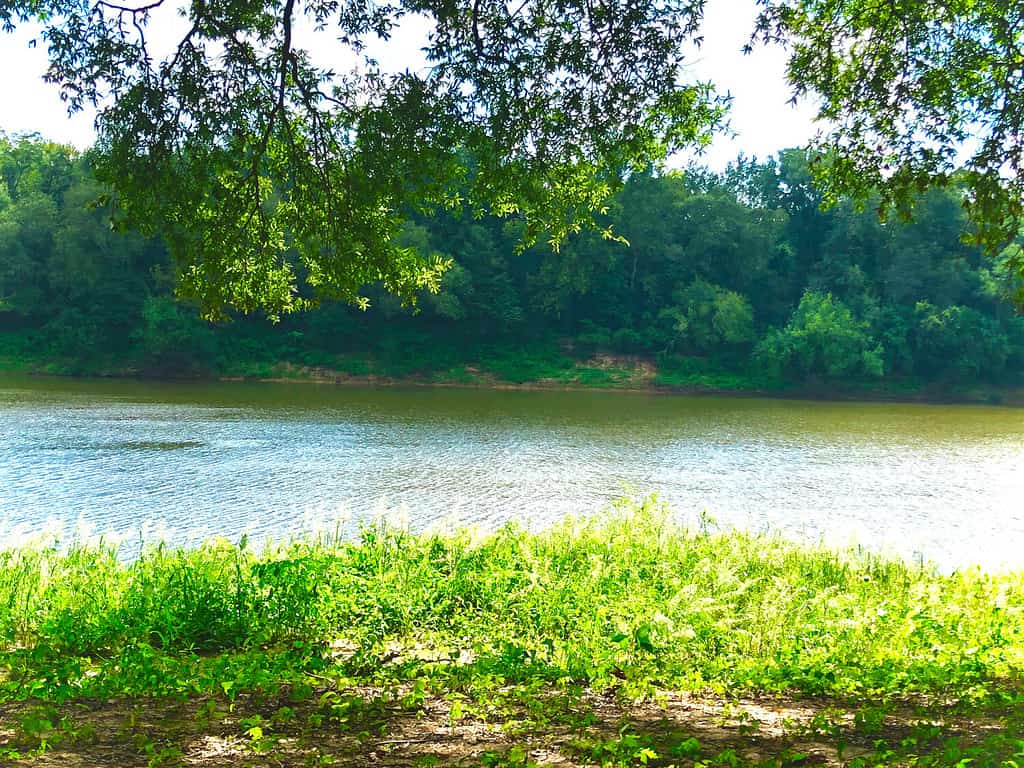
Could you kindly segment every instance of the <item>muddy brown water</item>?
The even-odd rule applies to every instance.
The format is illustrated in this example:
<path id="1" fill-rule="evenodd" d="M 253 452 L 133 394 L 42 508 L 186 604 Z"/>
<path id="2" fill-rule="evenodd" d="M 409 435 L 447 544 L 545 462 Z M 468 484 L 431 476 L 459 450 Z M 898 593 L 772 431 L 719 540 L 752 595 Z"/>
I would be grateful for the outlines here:
<path id="1" fill-rule="evenodd" d="M 0 543 L 16 544 L 29 534 L 62 528 L 66 539 L 74 528 L 154 537 L 156 530 L 174 544 L 192 544 L 211 535 L 284 538 L 312 528 L 353 523 L 379 513 L 418 529 L 442 521 L 496 527 L 511 520 L 530 527 L 597 511 L 625 487 L 659 494 L 685 519 L 706 511 L 719 525 L 769 530 L 839 545 L 852 542 L 954 567 L 977 563 L 989 568 L 1024 566 L 1024 410 L 998 407 L 809 401 L 648 395 L 638 393 L 366 388 L 295 384 L 147 382 L 0 376 Z"/>

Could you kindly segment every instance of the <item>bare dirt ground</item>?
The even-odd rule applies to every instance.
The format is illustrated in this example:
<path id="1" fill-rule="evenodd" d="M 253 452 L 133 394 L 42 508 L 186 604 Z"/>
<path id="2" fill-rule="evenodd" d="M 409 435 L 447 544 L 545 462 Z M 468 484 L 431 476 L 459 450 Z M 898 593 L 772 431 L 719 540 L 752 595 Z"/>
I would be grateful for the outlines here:
<path id="1" fill-rule="evenodd" d="M 879 737 L 895 743 L 931 717 L 910 704 L 889 709 L 868 735 L 854 728 L 854 713 L 823 699 L 767 698 L 731 700 L 670 694 L 656 704 L 624 705 L 614 696 L 590 694 L 549 706 L 514 704 L 489 713 L 467 706 L 465 714 L 453 710 L 452 699 L 433 698 L 413 707 L 363 691 L 337 699 L 325 690 L 305 700 L 239 698 L 233 705 L 222 699 L 81 701 L 50 709 L 29 703 L 0 707 L 0 756 L 0 765 L 75 768 L 90 766 L 195 766 L 205 768 L 228 766 L 523 766 L 532 764 L 568 768 L 621 760 L 623 765 L 640 764 L 633 754 L 644 745 L 652 748 L 664 766 L 666 754 L 685 755 L 678 764 L 691 765 L 694 758 L 707 759 L 732 752 L 738 762 L 839 766 L 868 751 Z M 979 740 L 1000 726 L 997 720 L 948 718 L 942 723 L 944 735 Z M 40 712 L 54 727 L 38 729 Z"/>

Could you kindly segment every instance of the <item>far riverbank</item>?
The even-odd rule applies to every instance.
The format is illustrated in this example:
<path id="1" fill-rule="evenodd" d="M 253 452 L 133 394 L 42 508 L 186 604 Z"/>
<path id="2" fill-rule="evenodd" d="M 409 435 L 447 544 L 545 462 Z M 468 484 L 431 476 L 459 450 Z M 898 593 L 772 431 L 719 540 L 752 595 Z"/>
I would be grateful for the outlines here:
<path id="1" fill-rule="evenodd" d="M 653 362 L 619 358 L 616 367 L 580 366 L 568 375 L 509 382 L 470 365 L 448 374 L 415 374 L 399 377 L 370 374 L 357 374 L 328 368 L 280 363 L 269 376 L 217 376 L 219 381 L 256 381 L 268 383 L 304 383 L 322 385 L 368 387 L 422 387 L 538 391 L 583 391 L 608 390 L 649 394 L 693 396 L 761 397 L 840 402 L 894 402 L 952 404 L 976 404 L 1024 407 L 1024 387 L 1004 387 L 984 385 L 969 388 L 889 381 L 877 383 L 855 382 L 818 382 L 810 384 L 760 381 L 742 376 L 699 376 L 674 378 L 660 373 Z"/>
<path id="2" fill-rule="evenodd" d="M 664 395 L 750 397 L 768 397 L 803 400 L 1003 405 L 1024 408 L 1024 386 L 1001 386 L 983 383 L 970 386 L 908 380 L 792 382 L 755 373 L 738 373 L 710 367 L 692 359 L 677 367 L 666 367 L 655 360 L 637 356 L 598 354 L 584 360 L 566 359 L 554 365 L 527 359 L 517 361 L 513 356 L 447 367 L 403 370 L 379 365 L 370 359 L 338 358 L 325 365 L 290 361 L 232 361 L 207 370 L 165 367 L 156 370 L 122 360 L 98 361 L 87 366 L 59 360 L 0 358 L 0 374 L 141 380 L 294 383 L 364 387 L 413 387 L 540 391 L 583 391 L 606 390 Z"/>

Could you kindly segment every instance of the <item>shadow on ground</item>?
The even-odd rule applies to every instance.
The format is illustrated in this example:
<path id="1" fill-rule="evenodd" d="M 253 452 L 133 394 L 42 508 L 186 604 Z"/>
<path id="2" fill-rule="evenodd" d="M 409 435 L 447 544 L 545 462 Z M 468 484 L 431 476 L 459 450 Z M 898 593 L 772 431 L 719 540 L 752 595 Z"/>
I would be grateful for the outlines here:
<path id="1" fill-rule="evenodd" d="M 412 690 L 336 689 L 326 687 L 297 695 L 286 690 L 272 697 L 242 696 L 232 702 L 226 698 L 87 700 L 52 706 L 30 702 L 0 706 L 0 764 L 16 766 L 243 766 L 474 766 L 695 765 L 872 765 L 932 752 L 948 756 L 953 763 L 980 750 L 998 766 L 1013 754 L 1013 744 L 1019 737 L 1020 714 L 990 709 L 963 714 L 946 702 L 909 702 L 852 705 L 821 698 L 722 698 L 667 694 L 655 703 L 629 704 L 613 693 L 505 687 L 478 699 L 462 694 L 428 696 Z"/>

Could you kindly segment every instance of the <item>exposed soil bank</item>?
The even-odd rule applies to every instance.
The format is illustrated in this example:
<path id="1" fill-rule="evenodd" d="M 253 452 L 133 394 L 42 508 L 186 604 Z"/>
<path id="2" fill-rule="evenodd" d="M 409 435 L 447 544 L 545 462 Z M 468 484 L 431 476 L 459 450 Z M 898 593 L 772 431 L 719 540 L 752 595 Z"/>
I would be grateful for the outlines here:
<path id="1" fill-rule="evenodd" d="M 929 388 L 910 390 L 860 387 L 838 388 L 823 385 L 741 389 L 706 386 L 661 385 L 650 378 L 609 385 L 587 385 L 550 379 L 525 382 L 508 382 L 481 374 L 477 381 L 447 381 L 424 376 L 394 378 L 376 375 L 356 375 L 321 368 L 289 367 L 287 376 L 255 377 L 216 377 L 222 381 L 257 381 L 269 383 L 300 383 L 326 385 L 368 387 L 417 387 L 541 391 L 591 391 L 600 390 L 662 395 L 735 397 L 761 397 L 826 401 L 903 402 L 945 404 L 979 404 L 1024 407 L 1024 388 L 983 388 L 967 391 L 952 391 Z"/>
<path id="2" fill-rule="evenodd" d="M 154 380 L 233 381 L 366 387 L 413 387 L 543 391 L 586 391 L 605 390 L 659 395 L 780 398 L 825 401 L 901 402 L 945 404 L 978 404 L 1024 407 L 1024 387 L 999 387 L 983 385 L 969 389 L 950 389 L 935 385 L 914 385 L 901 382 L 841 385 L 831 382 L 758 386 L 733 383 L 727 386 L 704 383 L 675 382 L 661 374 L 653 361 L 638 357 L 601 354 L 585 361 L 559 378 L 541 378 L 525 381 L 508 381 L 476 366 L 468 365 L 449 372 L 390 376 L 374 373 L 353 373 L 326 367 L 301 365 L 285 362 L 265 367 L 270 375 L 205 375 L 187 371 L 162 371 L 158 374 L 126 368 L 88 373 L 89 377 Z M 50 366 L 15 365 L 0 358 L 0 372 L 50 376 L 78 376 Z"/>

